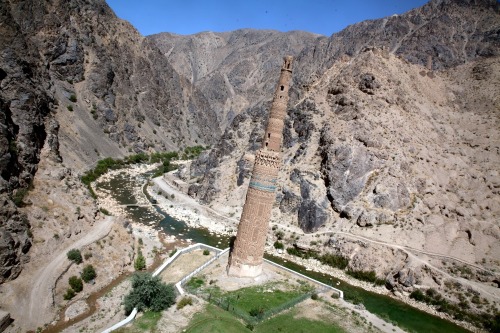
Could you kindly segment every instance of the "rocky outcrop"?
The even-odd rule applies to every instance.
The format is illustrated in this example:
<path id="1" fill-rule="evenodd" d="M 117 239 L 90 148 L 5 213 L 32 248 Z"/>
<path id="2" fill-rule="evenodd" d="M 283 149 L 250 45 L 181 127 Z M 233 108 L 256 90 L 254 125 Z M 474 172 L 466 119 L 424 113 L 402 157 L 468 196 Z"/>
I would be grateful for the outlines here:
<path id="1" fill-rule="evenodd" d="M 345 238 L 340 247 L 324 249 L 350 259 L 348 270 L 356 271 L 375 271 L 378 280 L 386 278 L 395 290 L 409 291 L 420 280 L 433 285 L 443 279 L 421 269 L 421 263 L 412 263 L 401 253 L 381 244 L 395 244 L 458 257 L 469 262 L 484 262 L 493 265 L 500 250 L 496 219 L 500 214 L 496 183 L 496 163 L 500 162 L 498 152 L 497 99 L 495 90 L 498 80 L 499 57 L 495 56 L 500 46 L 491 39 L 491 32 L 500 29 L 496 4 L 486 1 L 465 2 L 433 1 L 427 5 L 402 16 L 359 24 L 331 37 L 332 44 L 326 45 L 324 39 L 318 39 L 315 51 L 306 49 L 298 57 L 298 67 L 294 68 L 295 98 L 290 104 L 284 130 L 283 167 L 279 181 L 280 186 L 271 224 L 298 227 L 307 233 L 337 231 L 361 236 L 382 243 L 378 245 Z M 222 210 L 240 207 L 244 199 L 243 185 L 248 174 L 242 160 L 244 154 L 259 146 L 266 117 L 253 109 L 244 112 L 228 127 L 220 142 L 213 147 L 211 165 L 199 180 L 198 191 L 207 203 Z M 414 20 L 418 13 L 423 30 L 432 27 L 444 33 L 475 37 L 471 45 L 478 53 L 458 52 L 462 44 L 453 40 L 437 41 L 431 36 L 420 36 L 417 30 L 403 38 L 396 33 L 394 43 L 373 47 L 361 34 L 370 36 L 376 45 L 385 31 L 379 30 L 364 31 L 384 21 L 392 32 L 395 23 Z M 423 58 L 411 59 L 410 54 L 426 54 L 430 42 L 439 50 L 456 50 L 448 57 L 433 58 L 434 70 L 424 67 Z M 475 26 L 476 18 L 483 16 L 474 33 L 467 30 L 466 26 Z M 304 80 L 312 69 L 317 69 L 308 85 Z M 439 19 L 448 16 L 456 18 L 444 25 Z M 491 50 L 486 56 L 478 49 Z"/>
<path id="2" fill-rule="evenodd" d="M 142 36 L 129 24 L 117 18 L 103 0 L 81 1 L 31 1 L 17 0 L 0 3 L 0 18 L 3 23 L 0 29 L 0 198 L 6 208 L 0 215 L 0 232 L 2 240 L 0 283 L 5 279 L 15 277 L 20 271 L 20 264 L 27 260 L 26 253 L 30 243 L 29 223 L 10 200 L 22 207 L 24 196 L 35 175 L 43 146 L 48 150 L 47 158 L 82 172 L 100 158 L 121 156 L 127 153 L 154 150 L 175 150 L 181 146 L 212 143 L 221 133 L 217 117 L 204 97 L 184 78 L 178 74 L 156 46 Z"/>

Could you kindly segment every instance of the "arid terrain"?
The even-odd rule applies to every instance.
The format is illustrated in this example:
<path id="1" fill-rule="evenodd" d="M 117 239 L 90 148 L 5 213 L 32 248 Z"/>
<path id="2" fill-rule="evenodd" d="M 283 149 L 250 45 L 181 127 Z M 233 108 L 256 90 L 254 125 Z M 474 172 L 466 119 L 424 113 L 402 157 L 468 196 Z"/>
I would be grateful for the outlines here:
<path id="1" fill-rule="evenodd" d="M 195 145 L 211 146 L 207 151 L 169 176 L 185 182 L 183 209 L 171 213 L 224 234 L 234 233 L 242 208 L 256 150 L 260 147 L 270 103 L 283 55 L 294 55 L 291 100 L 285 125 L 282 169 L 266 247 L 271 253 L 278 239 L 286 247 L 302 252 L 328 253 L 348 259 L 348 266 L 336 273 L 373 272 L 387 292 L 406 300 L 413 291 L 431 289 L 466 312 L 496 314 L 500 305 L 500 62 L 500 6 L 496 0 L 434 0 L 405 14 L 357 23 L 329 37 L 297 31 L 287 33 L 246 29 L 223 33 L 208 32 L 187 36 L 165 33 L 145 37 L 113 13 L 104 0 L 39 1 L 13 0 L 0 2 L 0 266 L 0 309 L 10 313 L 15 322 L 8 328 L 13 332 L 33 331 L 53 321 L 68 302 L 63 299 L 70 277 L 83 269 L 66 258 L 67 251 L 78 247 L 86 257 L 83 264 L 92 264 L 98 273 L 94 284 L 88 284 L 71 302 L 76 303 L 133 269 L 139 237 L 153 233 L 146 227 L 132 226 L 120 207 L 106 195 L 94 199 L 80 177 L 102 159 L 140 153 L 176 151 Z"/>

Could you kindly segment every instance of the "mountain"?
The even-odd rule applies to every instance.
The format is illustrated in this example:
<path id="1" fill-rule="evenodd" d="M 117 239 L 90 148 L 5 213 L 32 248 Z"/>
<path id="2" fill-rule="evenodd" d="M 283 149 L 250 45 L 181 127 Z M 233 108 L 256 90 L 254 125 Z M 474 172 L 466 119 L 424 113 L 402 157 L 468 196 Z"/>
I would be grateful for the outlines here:
<path id="1" fill-rule="evenodd" d="M 490 302 L 491 288 L 497 287 L 500 251 L 499 210 L 500 165 L 499 102 L 500 11 L 497 0 L 434 0 L 405 14 L 355 24 L 329 37 L 296 31 L 286 33 L 246 29 L 223 33 L 206 32 L 188 36 L 164 33 L 143 38 L 128 22 L 118 19 L 103 0 L 40 1 L 14 0 L 0 2 L 0 175 L 0 284 L 17 278 L 25 266 L 41 267 L 46 256 L 63 251 L 103 216 L 78 177 L 103 157 L 120 157 L 135 152 L 174 150 L 193 145 L 212 145 L 212 149 L 184 169 L 183 176 L 191 185 L 188 192 L 199 200 L 229 214 L 240 214 L 252 163 L 252 153 L 260 146 L 267 113 L 284 54 L 295 55 L 293 80 L 283 150 L 284 162 L 272 223 L 286 234 L 287 246 L 332 253 L 349 258 L 349 271 L 374 271 L 394 292 L 411 291 L 419 286 L 437 288 L 457 302 L 459 290 L 470 288 Z M 126 265 L 127 258 L 116 263 L 116 273 Z M 292 236 L 294 230 L 306 232 L 300 240 Z M 120 254 L 128 239 L 114 246 Z"/>
<path id="2" fill-rule="evenodd" d="M 348 272 L 373 272 L 395 293 L 410 292 L 418 288 L 435 288 L 447 296 L 448 301 L 459 303 L 463 296 L 459 290 L 471 289 L 485 297 L 488 302 L 497 301 L 500 261 L 500 199 L 500 102 L 497 88 L 500 84 L 500 13 L 497 1 L 433 1 L 403 15 L 356 24 L 329 38 L 317 38 L 316 43 L 300 51 L 293 65 L 293 87 L 284 134 L 283 163 L 268 239 L 270 251 L 277 232 L 284 232 L 285 246 L 335 254 L 349 259 Z M 266 97 L 235 117 L 211 152 L 202 156 L 178 174 L 190 183 L 189 193 L 202 202 L 231 216 L 239 216 L 250 176 L 254 152 L 260 147 L 273 89 Z M 305 234 L 298 239 L 295 232 L 300 228 Z M 280 68 L 276 66 L 274 77 L 276 82 Z"/>
<path id="3" fill-rule="evenodd" d="M 282 55 L 286 54 L 297 55 L 306 48 L 316 44 L 318 40 L 325 38 L 321 36 L 299 31 L 294 31 L 285 33 L 269 30 L 261 30 L 243 29 L 224 33 L 204 32 L 192 35 L 176 35 L 169 33 L 162 33 L 146 37 L 153 43 L 158 46 L 177 72 L 189 80 L 207 99 L 218 115 L 218 121 L 223 129 L 230 123 L 236 115 L 266 99 L 265 93 L 274 89 L 276 68 L 280 68 Z"/>
<path id="4" fill-rule="evenodd" d="M 174 150 L 187 145 L 215 143 L 221 132 L 216 115 L 202 94 L 198 94 L 191 83 L 178 74 L 157 48 L 144 38 L 128 23 L 117 18 L 104 1 L 76 1 L 5 1 L 0 3 L 1 27 L 0 78 L 1 82 L 0 101 L 1 112 L 0 149 L 1 194 L 3 205 L 0 221 L 0 282 L 17 276 L 31 246 L 30 226 L 25 214 L 20 214 L 13 201 L 20 205 L 35 175 L 43 146 L 50 150 L 49 158 L 74 170 L 75 178 L 103 157 L 119 157 L 132 152 Z"/>

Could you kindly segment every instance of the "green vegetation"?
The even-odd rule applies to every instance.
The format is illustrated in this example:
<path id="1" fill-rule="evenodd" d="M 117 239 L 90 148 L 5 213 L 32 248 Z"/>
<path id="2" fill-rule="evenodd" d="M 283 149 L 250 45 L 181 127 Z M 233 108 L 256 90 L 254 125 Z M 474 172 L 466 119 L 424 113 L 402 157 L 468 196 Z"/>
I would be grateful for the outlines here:
<path id="1" fill-rule="evenodd" d="M 12 196 L 12 200 L 17 207 L 22 207 L 24 204 L 23 199 L 24 201 L 24 198 L 27 194 L 29 190 L 28 188 L 19 188 L 14 192 Z"/>
<path id="2" fill-rule="evenodd" d="M 358 301 L 364 305 L 367 310 L 381 317 L 387 317 L 390 321 L 395 323 L 405 331 L 421 333 L 448 332 L 446 333 L 465 333 L 469 331 L 455 324 L 435 316 L 431 315 L 392 298 L 376 294 L 348 284 L 343 281 L 340 287 L 344 292 L 345 300 L 350 299 L 353 294 L 357 294 Z M 265 257 L 288 268 L 327 284 L 332 285 L 336 285 L 336 279 L 324 274 L 312 271 L 307 271 L 306 268 L 291 261 L 285 261 L 281 258 L 269 255 L 265 255 Z"/>
<path id="3" fill-rule="evenodd" d="M 104 208 L 100 208 L 99 211 L 103 214 L 107 216 L 111 216 L 111 214 L 108 210 Z"/>
<path id="4" fill-rule="evenodd" d="M 142 316 L 136 318 L 133 322 L 131 327 L 123 327 L 117 330 L 112 332 L 125 333 L 137 333 L 150 332 L 154 332 L 158 322 L 161 318 L 161 312 L 146 311 Z"/>
<path id="5" fill-rule="evenodd" d="M 285 251 L 289 254 L 297 256 L 306 259 L 310 258 L 319 260 L 323 264 L 331 266 L 337 268 L 341 269 L 345 269 L 349 263 L 348 259 L 342 256 L 328 253 L 321 255 L 316 251 L 311 250 L 305 251 L 300 250 L 295 247 L 290 247 Z"/>
<path id="6" fill-rule="evenodd" d="M 127 166 L 131 164 L 144 163 L 161 163 L 161 165 L 154 174 L 153 177 L 161 176 L 162 174 L 176 169 L 178 167 L 170 163 L 173 160 L 179 159 L 179 153 L 175 152 L 157 152 L 150 155 L 145 153 L 141 153 L 130 155 L 123 159 L 114 159 L 110 157 L 98 161 L 96 167 L 88 171 L 81 177 L 81 181 L 89 188 L 90 193 L 93 198 L 97 198 L 90 185 L 90 184 L 104 174 L 111 170 L 119 169 Z M 201 146 L 196 146 L 192 147 L 186 147 L 182 154 L 182 159 L 189 159 L 197 157 L 205 148 Z M 95 120 L 97 116 L 93 107 L 92 112 Z"/>
<path id="7" fill-rule="evenodd" d="M 202 288 L 204 281 L 200 279 L 195 280 L 191 279 L 188 283 L 186 287 L 194 291 L 209 302 L 218 306 L 225 310 L 230 312 L 246 321 L 249 324 L 255 325 L 259 322 L 293 306 L 298 303 L 311 296 L 314 291 L 313 287 L 306 283 L 301 284 L 299 288 L 295 286 L 280 282 L 268 283 L 264 285 L 255 286 L 244 288 L 234 291 L 224 292 L 217 285 L 212 285 Z"/>
<path id="8" fill-rule="evenodd" d="M 65 301 L 66 300 L 69 300 L 73 298 L 76 294 L 74 290 L 72 288 L 68 288 L 66 292 L 63 297 Z"/>
<path id="9" fill-rule="evenodd" d="M 275 249 L 284 249 L 284 244 L 278 241 L 277 241 L 273 244 Z"/>
<path id="10" fill-rule="evenodd" d="M 73 106 L 72 105 L 68 105 L 67 108 L 68 111 L 72 112 L 73 110 Z"/>
<path id="11" fill-rule="evenodd" d="M 209 255 L 210 253 L 210 251 L 206 249 L 203 251 L 203 255 Z"/>
<path id="12" fill-rule="evenodd" d="M 249 330 L 245 328 L 244 324 L 230 313 L 214 305 L 208 304 L 205 309 L 205 311 L 195 314 L 188 327 L 184 332 L 191 333 L 204 333 L 209 332 L 232 333 L 236 333 L 249 332 Z"/>
<path id="13" fill-rule="evenodd" d="M 347 274 L 357 279 L 368 282 L 371 282 L 377 285 L 382 285 L 386 284 L 384 279 L 379 279 L 376 275 L 375 271 L 355 271 L 349 270 L 348 269 Z"/>
<path id="14" fill-rule="evenodd" d="M 81 279 L 76 276 L 71 276 L 68 281 L 71 288 L 77 293 L 83 290 L 83 284 Z"/>
<path id="15" fill-rule="evenodd" d="M 203 278 L 197 277 L 193 277 L 185 284 L 186 289 L 192 292 L 196 291 L 198 289 L 205 284 L 205 282 Z"/>
<path id="16" fill-rule="evenodd" d="M 77 98 L 75 94 L 71 94 L 71 96 L 69 98 L 70 101 L 74 103 L 77 102 Z"/>
<path id="17" fill-rule="evenodd" d="M 203 151 L 207 149 L 207 148 L 204 147 L 199 145 L 198 146 L 186 147 L 184 150 L 181 158 L 185 160 L 188 159 L 193 159 L 199 156 Z"/>
<path id="18" fill-rule="evenodd" d="M 77 264 L 79 264 L 83 261 L 81 253 L 79 249 L 71 249 L 71 250 L 67 252 L 67 258 Z"/>
<path id="19" fill-rule="evenodd" d="M 138 254 L 138 255 L 134 262 L 134 267 L 136 271 L 140 271 L 145 269 L 146 267 L 146 262 L 145 258 L 142 253 L 141 249 L 139 247 Z"/>
<path id="20" fill-rule="evenodd" d="M 139 311 L 144 311 L 148 310 L 158 312 L 166 309 L 175 303 L 176 296 L 173 284 L 168 285 L 162 282 L 159 276 L 154 277 L 149 273 L 137 273 L 132 276 L 132 290 L 129 294 L 125 296 L 124 303 L 126 315 L 132 311 L 134 307 L 137 307 Z"/>
<path id="21" fill-rule="evenodd" d="M 203 333 L 208 332 L 231 333 L 247 333 L 252 331 L 258 333 L 295 332 L 320 333 L 340 333 L 345 331 L 336 324 L 302 318 L 298 315 L 297 311 L 293 310 L 276 316 L 259 324 L 243 324 L 235 317 L 228 312 L 209 303 L 203 312 L 196 313 L 185 332 L 190 333 Z"/>
<path id="22" fill-rule="evenodd" d="M 419 289 L 414 290 L 410 295 L 410 298 L 432 305 L 436 306 L 438 311 L 446 313 L 458 320 L 464 320 L 469 322 L 478 327 L 482 327 L 490 332 L 500 332 L 500 313 L 491 314 L 484 312 L 476 313 L 467 310 L 469 306 L 467 301 L 463 300 L 458 304 L 451 303 L 438 292 L 435 289 L 431 288 L 425 291 L 425 293 Z"/>
<path id="23" fill-rule="evenodd" d="M 188 305 L 192 305 L 193 303 L 193 301 L 191 297 L 183 297 L 177 304 L 176 308 L 178 309 L 178 310 L 183 308 Z"/>
<path id="24" fill-rule="evenodd" d="M 264 322 L 255 328 L 254 332 L 260 333 L 283 332 L 296 332 L 319 333 L 337 333 L 344 332 L 344 330 L 334 323 L 312 320 L 298 316 L 297 311 L 293 310 L 274 317 Z"/>
<path id="25" fill-rule="evenodd" d="M 96 278 L 97 275 L 95 270 L 93 266 L 92 265 L 89 265 L 85 266 L 81 274 L 83 281 L 87 283 Z"/>

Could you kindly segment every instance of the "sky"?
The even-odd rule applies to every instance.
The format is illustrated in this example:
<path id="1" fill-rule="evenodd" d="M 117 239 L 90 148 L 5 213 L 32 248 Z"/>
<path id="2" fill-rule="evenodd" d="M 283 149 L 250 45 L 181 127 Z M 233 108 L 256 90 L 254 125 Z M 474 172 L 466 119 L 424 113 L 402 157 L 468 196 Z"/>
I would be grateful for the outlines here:
<path id="1" fill-rule="evenodd" d="M 262 0 L 151 0 L 106 0 L 108 4 L 115 12 L 117 16 L 128 21 L 144 36 L 161 32 L 169 32 L 179 34 L 192 34 L 204 31 L 222 32 L 235 30 L 243 28 L 268 29 L 283 31 L 301 30 L 328 36 L 343 29 L 349 25 L 369 19 L 374 19 L 402 13 L 425 4 L 429 0 L 292 0 L 288 1 Z"/>

